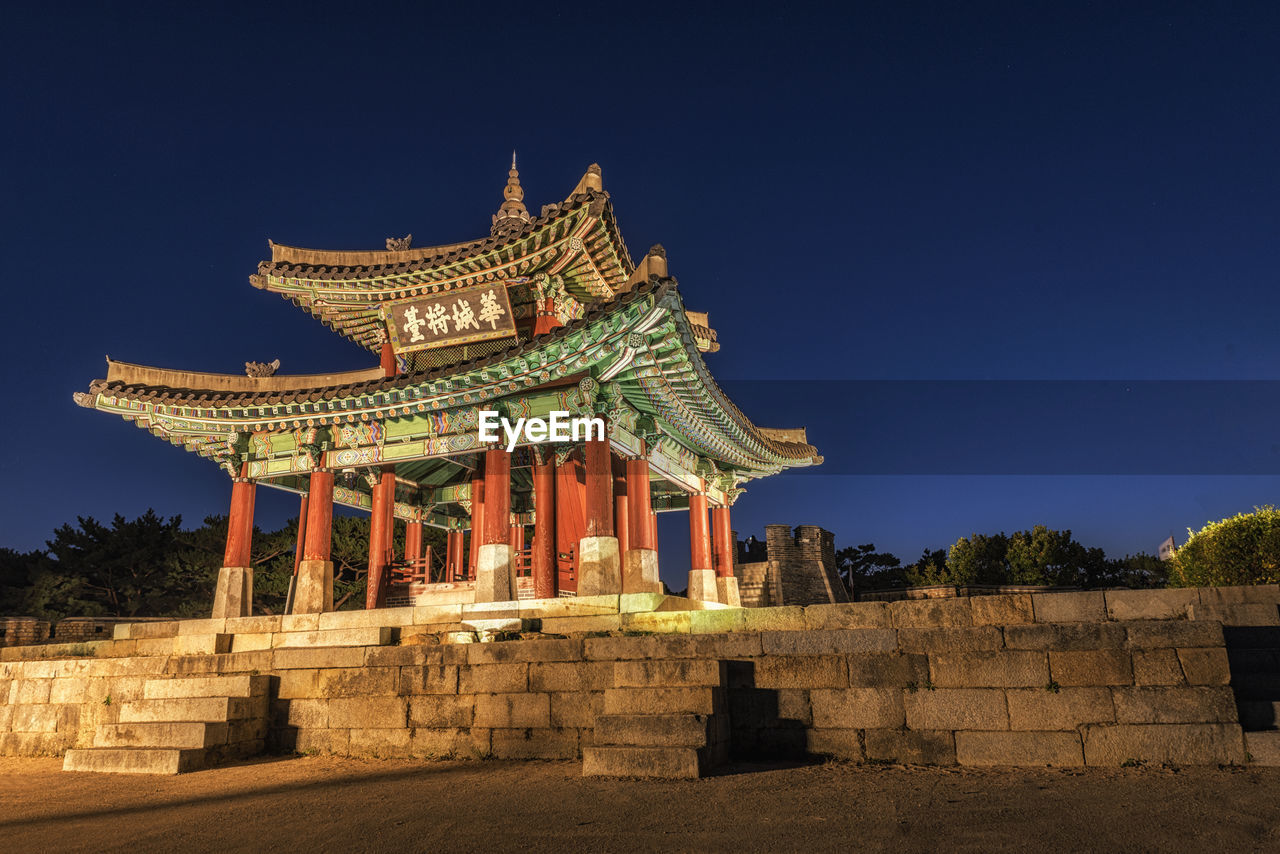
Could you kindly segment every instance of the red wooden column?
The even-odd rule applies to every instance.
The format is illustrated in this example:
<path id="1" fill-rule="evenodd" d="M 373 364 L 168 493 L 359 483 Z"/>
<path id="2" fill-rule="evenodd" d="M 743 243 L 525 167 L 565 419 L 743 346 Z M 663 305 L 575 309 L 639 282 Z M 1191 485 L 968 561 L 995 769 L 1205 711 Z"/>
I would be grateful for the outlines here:
<path id="1" fill-rule="evenodd" d="M 608 439 L 591 439 L 585 443 L 586 517 L 585 537 L 608 537 L 614 535 L 613 519 L 614 515 L 612 496 L 612 485 L 613 481 L 611 455 Z"/>
<path id="2" fill-rule="evenodd" d="M 390 340 L 382 342 L 380 358 L 380 363 L 385 377 L 392 377 L 397 375 L 398 371 L 394 352 Z"/>
<path id="3" fill-rule="evenodd" d="M 298 521 L 297 538 L 295 552 L 294 575 L 296 576 L 298 571 L 298 567 L 303 557 L 309 505 L 309 494 L 305 492 L 300 495 L 300 507 Z"/>
<path id="4" fill-rule="evenodd" d="M 737 578 L 734 573 L 734 557 L 736 546 L 732 530 L 730 509 L 728 505 L 712 509 L 713 562 L 716 573 L 717 597 L 721 603 L 735 607 L 740 607 L 740 597 Z"/>
<path id="5" fill-rule="evenodd" d="M 406 522 L 404 559 L 406 563 L 410 563 L 421 560 L 422 556 L 423 534 L 423 522 Z"/>
<path id="6" fill-rule="evenodd" d="M 446 536 L 445 581 L 454 582 L 461 580 L 465 571 L 464 562 L 464 530 L 448 530 Z"/>
<path id="7" fill-rule="evenodd" d="M 377 484 L 372 490 L 372 501 L 366 599 L 366 609 L 381 607 L 385 599 L 385 583 L 388 565 L 391 559 L 391 535 L 393 530 L 395 482 L 394 468 L 386 465 L 382 470 Z"/>
<path id="8" fill-rule="evenodd" d="M 615 515 L 614 528 L 617 539 L 620 559 L 625 564 L 626 555 L 630 548 L 629 499 L 628 485 L 625 472 L 625 461 L 615 458 L 614 462 L 613 485 Z"/>
<path id="9" fill-rule="evenodd" d="M 498 447 L 485 451 L 483 493 L 483 519 L 475 574 L 475 602 L 507 601 L 513 598 L 510 505 L 510 455 L 505 449 Z"/>
<path id="10" fill-rule="evenodd" d="M 312 472 L 310 479 L 309 496 L 308 521 L 303 558 L 304 562 L 309 560 L 326 561 L 330 560 L 333 486 L 335 473 L 329 470 L 317 470 Z"/>
<path id="11" fill-rule="evenodd" d="M 232 487 L 232 496 L 228 524 L 228 529 L 223 567 L 251 567 L 251 552 L 256 484 L 245 477 L 235 478 Z"/>
<path id="12" fill-rule="evenodd" d="M 708 507 L 706 494 L 700 491 L 690 495 L 689 504 L 691 555 L 691 566 L 688 593 L 689 598 L 701 601 L 717 601 L 715 576 L 712 560 L 711 540 L 708 523 Z"/>
<path id="13" fill-rule="evenodd" d="M 585 442 L 585 530 L 578 547 L 578 596 L 618 594 L 622 592 L 622 569 L 614 527 L 615 511 L 613 489 L 612 455 L 606 429 L 604 437 L 591 439 Z"/>
<path id="14" fill-rule="evenodd" d="M 483 538 L 485 483 L 483 464 L 479 464 L 473 473 L 471 484 L 471 533 L 468 560 L 464 577 L 468 579 L 474 579 L 477 565 L 480 545 Z"/>
<path id="15" fill-rule="evenodd" d="M 663 589 L 659 576 L 654 519 L 651 504 L 651 489 L 648 460 L 643 455 L 636 459 L 627 460 L 625 464 L 627 485 L 628 547 L 623 560 L 623 593 L 661 593 Z"/>
<path id="16" fill-rule="evenodd" d="M 537 452 L 533 468 L 533 486 L 535 517 L 531 565 L 534 593 L 536 599 L 557 597 L 558 577 L 556 555 L 556 496 L 554 451 Z"/>

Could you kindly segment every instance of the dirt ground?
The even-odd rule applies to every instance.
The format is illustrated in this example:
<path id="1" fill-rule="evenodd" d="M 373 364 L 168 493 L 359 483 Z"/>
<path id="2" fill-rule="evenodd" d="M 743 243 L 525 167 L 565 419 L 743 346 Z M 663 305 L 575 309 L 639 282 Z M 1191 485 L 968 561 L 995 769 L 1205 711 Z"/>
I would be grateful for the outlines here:
<path id="1" fill-rule="evenodd" d="M 0 849 L 11 851 L 554 851 L 651 851 L 658 850 L 811 851 L 855 850 L 984 851 L 1020 849 L 1118 851 L 1280 851 L 1280 769 L 960 770 L 837 765 L 734 766 L 722 775 L 698 781 L 666 782 L 583 779 L 578 762 L 423 763 L 307 757 L 270 759 L 175 777 L 126 776 L 63 773 L 60 760 L 0 758 Z"/>

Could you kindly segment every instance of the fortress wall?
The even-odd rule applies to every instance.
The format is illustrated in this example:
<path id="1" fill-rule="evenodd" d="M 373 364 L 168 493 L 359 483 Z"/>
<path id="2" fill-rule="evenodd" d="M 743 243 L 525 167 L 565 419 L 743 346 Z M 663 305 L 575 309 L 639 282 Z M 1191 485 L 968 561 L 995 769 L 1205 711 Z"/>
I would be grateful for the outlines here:
<path id="1" fill-rule="evenodd" d="M 503 604 L 120 625 L 111 642 L 0 649 L 0 755 L 54 755 L 91 744 L 95 725 L 117 721 L 121 703 L 140 698 L 147 679 L 242 673 L 272 674 L 272 742 L 277 750 L 380 757 L 577 758 L 592 741 L 597 714 L 644 711 L 662 685 L 639 689 L 619 683 L 619 661 L 704 659 L 727 661 L 727 710 L 735 754 L 749 757 L 823 755 L 860 761 L 976 765 L 1119 765 L 1131 761 L 1213 764 L 1246 762 L 1220 619 L 1227 615 L 1277 618 L 1280 587 L 1201 590 L 1091 592 L 742 609 L 617 612 L 626 603 L 612 596 L 555 604 L 569 616 L 543 616 L 541 637 L 465 644 L 465 621 L 500 614 Z"/>

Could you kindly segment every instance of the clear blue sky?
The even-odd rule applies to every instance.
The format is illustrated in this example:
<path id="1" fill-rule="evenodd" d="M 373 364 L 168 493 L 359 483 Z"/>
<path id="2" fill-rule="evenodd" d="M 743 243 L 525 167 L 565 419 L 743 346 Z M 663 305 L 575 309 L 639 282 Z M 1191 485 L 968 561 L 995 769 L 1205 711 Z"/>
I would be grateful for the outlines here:
<path id="1" fill-rule="evenodd" d="M 411 231 L 420 246 L 486 234 L 515 147 L 531 210 L 564 197 L 590 162 L 599 162 L 634 256 L 661 241 L 689 307 L 709 312 L 724 347 L 708 363 L 756 422 L 768 426 L 806 425 L 829 465 L 753 485 L 734 511 L 742 535 L 774 522 L 824 524 L 842 544 L 872 541 L 907 558 L 970 533 L 1050 524 L 1115 554 L 1152 549 L 1167 535 L 1280 497 L 1280 390 L 1266 384 L 1240 394 L 1186 381 L 1275 380 L 1280 372 L 1280 159 L 1280 7 L 1272 3 L 880 3 L 814 7 L 745 3 L 719 14 L 678 5 L 424 4 L 12 4 L 2 33 L 6 331 L 0 340 L 8 437 L 1 459 L 0 544 L 30 549 L 75 515 L 137 514 L 149 506 L 194 521 L 227 508 L 229 486 L 221 471 L 114 418 L 74 407 L 70 395 L 104 373 L 103 356 L 164 366 L 239 373 L 245 360 L 281 359 L 285 373 L 365 367 L 373 358 L 246 279 L 267 253 L 266 240 L 325 248 L 368 248 Z M 678 587 L 687 535 L 678 518 L 663 519 L 665 573 Z M 274 526 L 296 511 L 295 500 L 263 491 L 259 522 Z M 1171 381 L 1125 398 L 1097 381 Z"/>

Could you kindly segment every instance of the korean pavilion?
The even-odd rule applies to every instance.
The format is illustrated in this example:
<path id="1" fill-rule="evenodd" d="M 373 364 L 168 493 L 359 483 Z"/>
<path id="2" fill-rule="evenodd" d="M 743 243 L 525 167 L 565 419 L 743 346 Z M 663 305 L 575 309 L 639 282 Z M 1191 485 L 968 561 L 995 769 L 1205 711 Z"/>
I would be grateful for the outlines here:
<path id="1" fill-rule="evenodd" d="M 688 598 L 738 606 L 730 509 L 747 481 L 822 461 L 801 430 L 758 428 L 729 400 L 708 371 L 703 354 L 719 349 L 706 314 L 687 310 L 660 245 L 635 264 L 622 238 L 598 166 L 592 165 L 565 200 L 530 215 L 514 163 L 488 235 L 465 243 L 418 248 L 407 238 L 388 240 L 385 250 L 312 250 L 270 243 L 271 256 L 249 279 L 253 287 L 278 294 L 381 360 L 366 370 L 320 375 L 278 375 L 274 366 L 248 362 L 245 376 L 152 368 L 108 359 L 107 376 L 75 396 L 79 405 L 114 414 L 224 468 L 232 481 L 228 536 L 214 604 L 214 617 L 248 616 L 252 605 L 251 545 L 255 491 L 261 485 L 301 495 L 292 613 L 313 613 L 333 609 L 332 514 L 334 503 L 372 514 L 366 605 L 493 602 L 563 596 L 663 592 L 658 572 L 656 513 L 687 511 L 692 538 Z M 604 419 L 607 435 L 568 443 L 522 441 L 513 449 L 479 441 L 478 419 L 484 409 L 514 421 L 560 411 Z M 423 555 L 423 525 L 445 530 L 445 554 Z M 394 525 L 406 524 L 403 555 L 392 554 Z"/>

